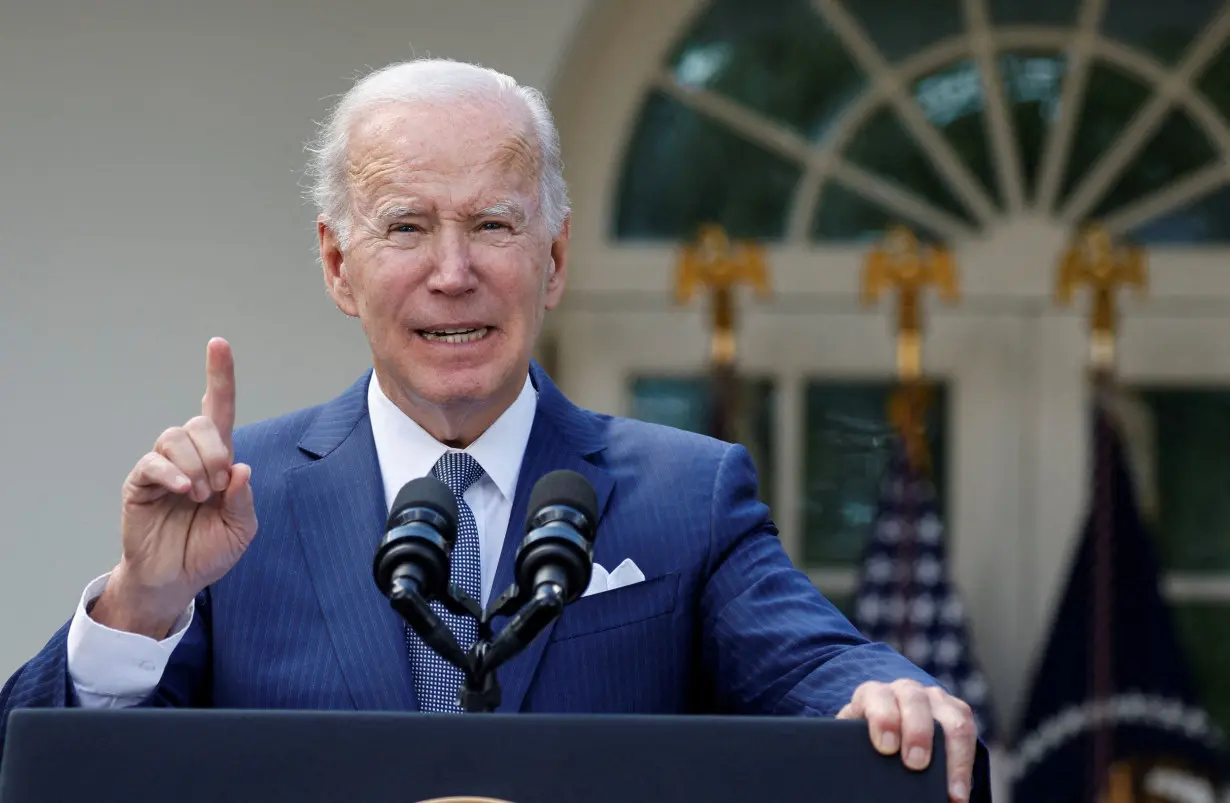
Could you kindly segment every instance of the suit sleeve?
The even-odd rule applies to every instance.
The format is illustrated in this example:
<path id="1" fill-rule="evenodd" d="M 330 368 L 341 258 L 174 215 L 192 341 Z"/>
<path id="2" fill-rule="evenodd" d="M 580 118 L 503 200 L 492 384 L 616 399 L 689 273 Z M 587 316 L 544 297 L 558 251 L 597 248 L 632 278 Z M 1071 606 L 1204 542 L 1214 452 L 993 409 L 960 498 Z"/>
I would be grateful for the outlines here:
<path id="1" fill-rule="evenodd" d="M 61 708 L 82 706 L 68 669 L 68 642 L 71 620 L 56 632 L 37 655 L 17 670 L 0 689 L 0 760 L 2 760 L 9 713 L 18 708 L 56 707 Z M 148 707 L 203 707 L 209 704 L 210 649 L 208 636 L 210 627 L 209 595 L 207 590 L 197 597 L 192 622 L 171 655 L 159 683 L 152 693 L 137 705 Z"/>
<path id="2" fill-rule="evenodd" d="M 767 506 L 759 500 L 755 470 L 746 448 L 732 444 L 723 457 L 715 478 L 710 525 L 710 560 L 708 581 L 702 595 L 702 656 L 720 703 L 735 713 L 834 717 L 864 681 L 912 678 L 927 686 L 941 684 L 885 645 L 868 641 L 793 565 L 782 547 Z M 978 742 L 972 783 L 972 803 L 991 803 L 988 750 Z"/>
<path id="3" fill-rule="evenodd" d="M 910 677 L 928 686 L 939 683 L 886 645 L 870 642 L 793 565 L 782 546 L 766 505 L 758 497 L 756 473 L 746 448 L 734 444 L 726 450 L 715 476 L 710 524 L 710 565 L 701 603 L 703 622 L 702 656 L 722 706 L 736 713 L 771 715 L 783 714 L 833 716 L 850 700 L 859 684 L 871 680 L 889 681 Z"/>

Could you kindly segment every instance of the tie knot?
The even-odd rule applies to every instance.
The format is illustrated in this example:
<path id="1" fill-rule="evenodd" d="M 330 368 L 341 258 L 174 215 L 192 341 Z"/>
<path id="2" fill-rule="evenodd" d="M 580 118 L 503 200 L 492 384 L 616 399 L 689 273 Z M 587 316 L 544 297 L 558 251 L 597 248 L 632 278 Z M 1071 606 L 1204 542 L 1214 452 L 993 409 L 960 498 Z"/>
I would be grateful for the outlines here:
<path id="1" fill-rule="evenodd" d="M 483 476 L 484 471 L 480 464 L 468 453 L 451 451 L 443 454 L 432 469 L 433 476 L 445 483 L 459 499 L 471 485 Z"/>

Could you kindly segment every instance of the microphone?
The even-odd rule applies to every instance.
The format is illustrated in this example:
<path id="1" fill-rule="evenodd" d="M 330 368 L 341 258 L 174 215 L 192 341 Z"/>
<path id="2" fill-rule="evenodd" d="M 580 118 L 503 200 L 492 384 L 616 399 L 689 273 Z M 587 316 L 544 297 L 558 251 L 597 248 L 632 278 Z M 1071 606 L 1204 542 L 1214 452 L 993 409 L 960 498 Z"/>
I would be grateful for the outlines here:
<path id="1" fill-rule="evenodd" d="M 531 492 L 526 523 L 526 534 L 515 558 L 515 576 L 523 595 L 529 595 L 549 584 L 556 585 L 565 605 L 573 602 L 588 586 L 592 573 L 592 557 L 597 517 L 597 497 L 592 485 L 579 473 L 567 470 L 557 470 L 542 476 Z"/>
<path id="2" fill-rule="evenodd" d="M 373 572 L 376 585 L 406 622 L 441 658 L 466 671 L 470 671 L 470 660 L 444 621 L 430 606 L 429 601 L 446 593 L 450 577 L 450 554 L 456 539 L 457 506 L 454 494 L 443 482 L 430 475 L 410 481 L 402 487 L 394 501 L 386 525 L 386 532 L 373 560 Z"/>
<path id="3" fill-rule="evenodd" d="M 581 474 L 568 470 L 558 470 L 542 476 L 531 492 L 526 523 L 526 535 L 519 547 L 514 563 L 518 596 L 525 602 L 486 650 L 479 656 L 481 672 L 489 673 L 522 650 L 573 601 L 588 587 L 592 573 L 593 542 L 596 536 L 597 512 L 597 496 L 592 486 Z"/>
<path id="4" fill-rule="evenodd" d="M 407 482 L 395 498 L 386 525 L 386 533 L 373 561 L 373 571 L 377 587 L 388 597 L 399 585 L 428 599 L 436 597 L 447 588 L 450 575 L 449 557 L 456 538 L 457 507 L 454 494 L 443 482 L 430 475 Z"/>

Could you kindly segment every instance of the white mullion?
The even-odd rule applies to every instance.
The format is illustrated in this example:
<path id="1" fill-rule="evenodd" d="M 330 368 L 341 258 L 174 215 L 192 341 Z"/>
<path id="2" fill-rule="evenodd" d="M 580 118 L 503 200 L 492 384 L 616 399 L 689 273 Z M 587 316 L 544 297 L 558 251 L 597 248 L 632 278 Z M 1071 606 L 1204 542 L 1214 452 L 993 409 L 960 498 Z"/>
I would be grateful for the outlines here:
<path id="1" fill-rule="evenodd" d="M 806 439 L 805 425 L 804 382 L 800 372 L 791 371 L 778 375 L 775 432 L 776 523 L 783 547 L 797 567 L 803 568 L 804 540 L 803 494 L 801 490 L 805 456 L 803 450 Z"/>
<path id="2" fill-rule="evenodd" d="M 813 147 L 800 135 L 728 99 L 706 90 L 682 86 L 670 74 L 663 73 L 656 84 L 661 90 L 688 106 L 722 123 L 762 147 L 799 163 L 805 163 L 812 158 Z"/>
<path id="3" fill-rule="evenodd" d="M 1168 72 L 1162 64 L 1138 51 L 1112 40 L 1102 39 L 1095 43 L 1097 56 L 1118 67 L 1125 72 L 1146 83 L 1161 85 L 1173 80 L 1173 74 Z M 1179 101 L 1194 120 L 1225 154 L 1230 154 L 1230 127 L 1204 95 L 1190 90 L 1185 90 L 1180 93 Z"/>
<path id="4" fill-rule="evenodd" d="M 984 225 L 991 223 L 998 215 L 993 203 L 978 181 L 957 155 L 951 145 L 927 119 L 915 102 L 900 86 L 890 96 L 890 100 L 910 133 L 914 135 L 925 154 L 932 160 L 941 175 L 970 210 L 978 221 Z"/>
<path id="5" fill-rule="evenodd" d="M 795 245 L 805 245 L 808 241 L 812 222 L 819 205 L 822 186 L 830 171 L 829 160 L 826 153 L 824 159 L 814 158 L 809 163 L 796 189 L 787 226 L 786 241 Z"/>
<path id="6" fill-rule="evenodd" d="M 872 114 L 879 106 L 883 99 L 873 85 L 846 108 L 834 122 L 822 143 L 813 147 L 806 169 L 795 192 L 787 227 L 787 241 L 801 245 L 808 240 L 811 223 L 819 203 L 822 188 L 831 171 L 835 153 Z"/>
<path id="7" fill-rule="evenodd" d="M 1185 109 L 1216 145 L 1223 159 L 1230 159 L 1230 128 L 1220 114 L 1203 95 L 1191 94 L 1185 100 Z"/>
<path id="8" fill-rule="evenodd" d="M 1230 33 L 1230 2 L 1215 17 L 1203 33 L 1189 48 L 1178 67 L 1174 70 L 1174 76 L 1188 88 L 1198 72 L 1202 70 L 1212 58 L 1218 54 Z"/>
<path id="9" fill-rule="evenodd" d="M 963 222 L 895 184 L 848 162 L 834 160 L 831 176 L 859 194 L 877 203 L 888 210 L 911 219 L 950 239 L 966 239 L 975 236 Z"/>
<path id="10" fill-rule="evenodd" d="M 1030 49 L 1062 51 L 1070 46 L 1072 33 L 1069 29 L 1056 27 L 1041 27 L 1014 25 L 997 28 L 993 34 L 997 50 Z"/>
<path id="11" fill-rule="evenodd" d="M 872 83 L 833 120 L 822 142 L 815 146 L 803 176 L 796 190 L 787 227 L 787 242 L 802 244 L 808 241 L 812 222 L 820 201 L 824 185 L 831 172 L 834 154 L 838 153 L 887 98 L 885 85 Z M 950 37 L 903 61 L 899 67 L 901 75 L 919 75 L 969 54 L 965 37 Z"/>
<path id="12" fill-rule="evenodd" d="M 787 240 L 798 245 L 807 242 L 823 188 L 833 165 L 832 155 L 839 152 L 887 98 L 887 87 L 873 82 L 833 121 L 823 141 L 815 146 L 794 197 L 787 229 Z M 919 76 L 970 54 L 967 37 L 954 35 L 902 61 L 897 70 L 903 76 Z M 1005 28 L 997 33 L 992 49 L 1015 47 L 1062 48 L 1066 41 L 1066 33 L 1062 28 Z"/>
<path id="13" fill-rule="evenodd" d="M 1230 133 L 1222 116 L 1218 113 L 1207 114 L 1208 102 L 1192 85 L 1197 75 L 1221 50 L 1230 34 L 1230 2 L 1227 2 L 1208 28 L 1190 49 L 1175 72 L 1176 80 L 1182 82 L 1182 90 L 1190 113 L 1202 123 L 1221 151 L 1223 159 L 1230 158 Z M 1209 116 L 1216 122 L 1216 126 L 1209 127 Z"/>
<path id="14" fill-rule="evenodd" d="M 1190 174 L 1173 182 L 1159 190 L 1124 207 L 1103 221 L 1106 228 L 1117 234 L 1123 234 L 1149 221 L 1160 218 L 1189 204 L 1207 194 L 1230 182 L 1230 164 L 1219 162 Z"/>
<path id="15" fill-rule="evenodd" d="M 1155 85 L 1165 84 L 1173 75 L 1166 65 L 1144 52 L 1113 39 L 1099 38 L 1093 42 L 1094 54 L 1098 59 L 1104 60 L 1140 83 Z"/>
<path id="16" fill-rule="evenodd" d="M 1061 179 L 1068 160 L 1071 141 L 1074 135 L 1087 84 L 1096 32 L 1106 0 L 1086 0 L 1081 10 L 1076 34 L 1067 50 L 1068 62 L 1060 103 L 1061 113 L 1056 125 L 1051 127 L 1043 151 L 1036 205 L 1046 215 L 1053 211 L 1060 186 Z"/>
<path id="17" fill-rule="evenodd" d="M 856 22 L 836 0 L 813 0 L 817 9 L 824 17 L 848 51 L 875 83 L 881 87 L 909 133 L 915 137 L 926 156 L 932 161 L 940 175 L 980 222 L 986 224 L 996 217 L 994 206 L 978 182 L 958 157 L 951 145 L 931 124 L 903 87 L 900 73 L 889 66 L 886 60 Z"/>
<path id="18" fill-rule="evenodd" d="M 1076 186 L 1065 205 L 1056 215 L 1059 219 L 1070 225 L 1077 224 L 1102 197 L 1127 166 L 1129 162 L 1147 143 L 1161 125 L 1174 102 L 1174 95 L 1164 87 L 1158 87 L 1151 99 L 1135 116 L 1103 156 Z"/>
<path id="19" fill-rule="evenodd" d="M 964 4 L 968 28 L 976 61 L 982 78 L 983 92 L 986 99 L 985 113 L 986 131 L 992 150 L 998 183 L 1010 213 L 1020 212 L 1024 205 L 1024 190 L 1014 128 L 1011 122 L 1004 86 L 1000 73 L 987 8 L 986 0 L 965 0 Z"/>
<path id="20" fill-rule="evenodd" d="M 1081 220 L 1109 189 L 1131 160 L 1149 141 L 1164 120 L 1167 112 L 1185 95 L 1190 93 L 1193 76 L 1218 52 L 1230 31 L 1230 11 L 1223 10 L 1189 50 L 1167 80 L 1154 87 L 1154 94 L 1148 103 L 1136 116 L 1090 173 L 1079 183 L 1059 217 L 1070 224 Z"/>

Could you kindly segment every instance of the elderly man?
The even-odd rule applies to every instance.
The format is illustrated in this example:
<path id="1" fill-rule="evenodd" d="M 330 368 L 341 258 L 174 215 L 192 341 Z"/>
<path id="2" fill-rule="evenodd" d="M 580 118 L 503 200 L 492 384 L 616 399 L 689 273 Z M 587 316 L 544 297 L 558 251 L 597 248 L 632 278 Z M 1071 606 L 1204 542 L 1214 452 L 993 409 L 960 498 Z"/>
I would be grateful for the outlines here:
<path id="1" fill-rule="evenodd" d="M 530 357 L 545 314 L 560 302 L 568 271 L 569 211 L 554 123 L 540 95 L 495 72 L 456 62 L 424 60 L 390 66 L 360 81 L 339 103 L 314 150 L 319 244 L 327 289 L 340 311 L 359 320 L 370 343 L 374 369 L 329 403 L 233 431 L 236 399 L 231 348 L 220 338 L 207 344 L 207 384 L 200 415 L 163 433 L 122 485 L 122 560 L 85 590 L 75 616 L 0 692 L 4 715 L 14 707 L 154 705 L 334 709 L 455 710 L 456 677 L 403 624 L 371 581 L 371 560 L 393 498 L 406 481 L 432 473 L 451 486 L 459 511 L 452 579 L 482 600 L 507 585 L 529 490 L 544 473 L 564 467 L 582 473 L 597 491 L 600 521 L 594 560 L 610 569 L 630 559 L 638 581 L 579 600 L 500 673 L 504 710 L 546 712 L 735 713 L 863 718 L 876 748 L 920 769 L 930 762 L 934 722 L 944 728 L 952 801 L 968 800 L 976 744 L 971 709 L 886 646 L 868 642 L 791 566 L 757 490 L 753 467 L 744 448 L 669 429 L 587 412 L 572 405 Z"/>

